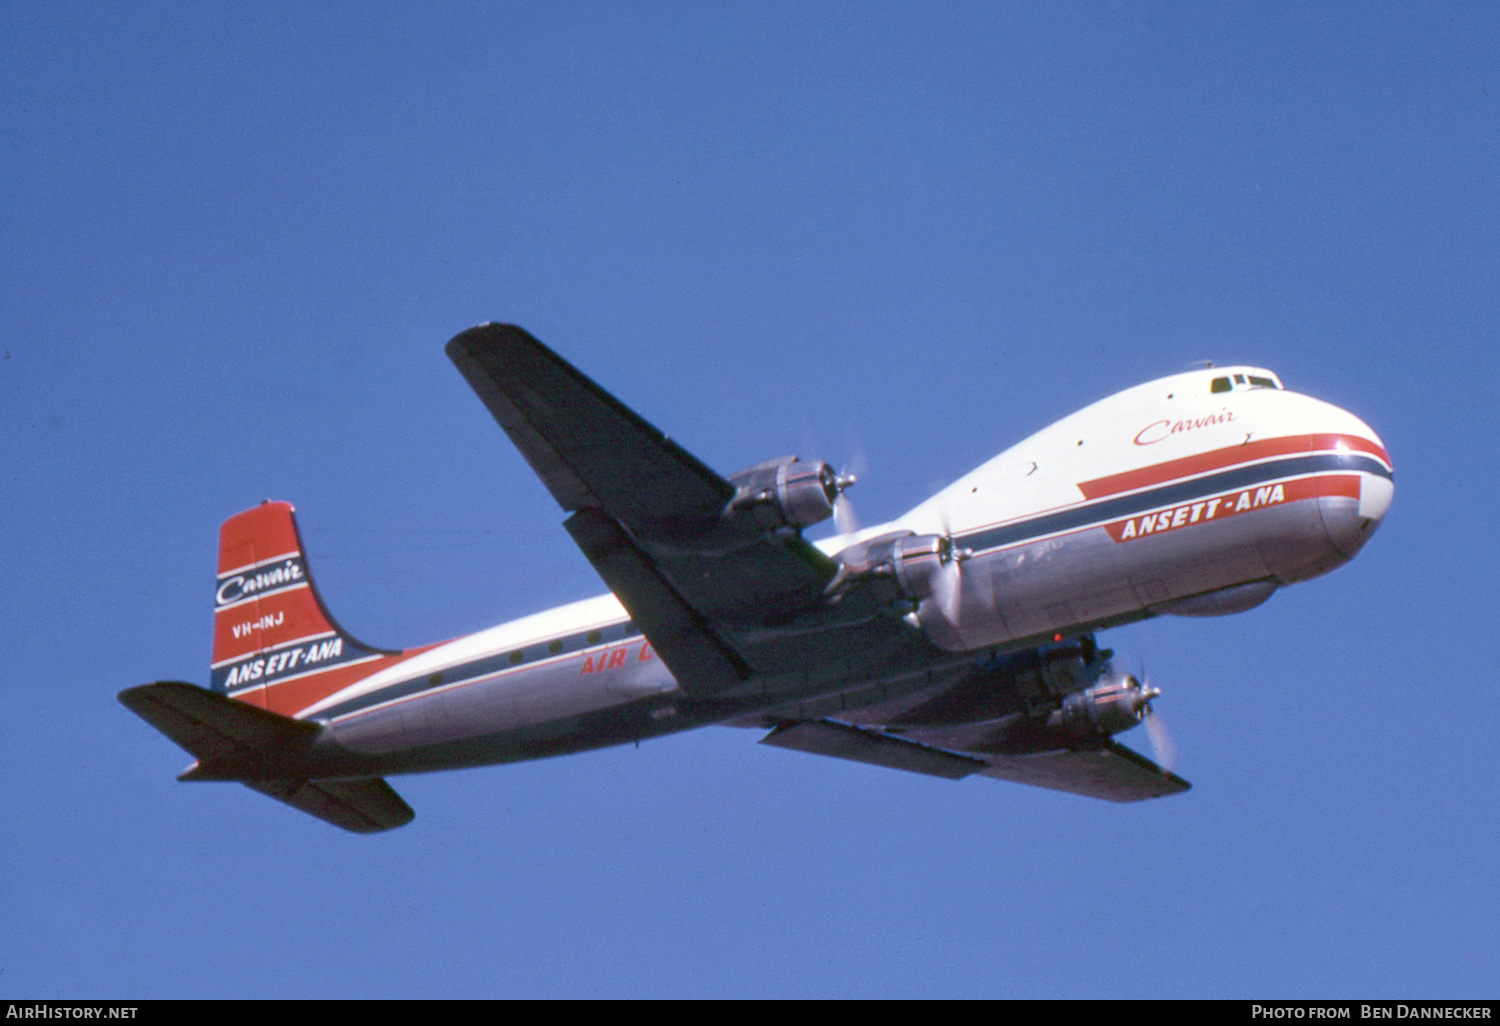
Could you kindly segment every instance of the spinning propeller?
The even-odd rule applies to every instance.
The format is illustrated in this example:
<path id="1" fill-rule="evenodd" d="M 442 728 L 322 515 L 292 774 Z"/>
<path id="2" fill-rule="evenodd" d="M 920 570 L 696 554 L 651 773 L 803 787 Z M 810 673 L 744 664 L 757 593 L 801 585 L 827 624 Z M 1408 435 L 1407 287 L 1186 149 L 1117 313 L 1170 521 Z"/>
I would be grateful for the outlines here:
<path id="1" fill-rule="evenodd" d="M 1150 741 L 1155 762 L 1166 772 L 1171 772 L 1175 769 L 1178 753 L 1165 727 L 1151 706 L 1151 701 L 1162 694 L 1160 690 L 1151 686 L 1143 666 L 1139 678 L 1141 697 L 1141 705 L 1142 721 L 1146 728 Z"/>
<path id="2" fill-rule="evenodd" d="M 859 531 L 859 523 L 852 504 L 845 494 L 846 489 L 857 482 L 859 477 L 869 472 L 868 461 L 852 425 L 848 429 L 848 457 L 836 476 L 838 493 L 833 506 L 833 517 L 836 531 L 840 535 L 850 535 Z"/>

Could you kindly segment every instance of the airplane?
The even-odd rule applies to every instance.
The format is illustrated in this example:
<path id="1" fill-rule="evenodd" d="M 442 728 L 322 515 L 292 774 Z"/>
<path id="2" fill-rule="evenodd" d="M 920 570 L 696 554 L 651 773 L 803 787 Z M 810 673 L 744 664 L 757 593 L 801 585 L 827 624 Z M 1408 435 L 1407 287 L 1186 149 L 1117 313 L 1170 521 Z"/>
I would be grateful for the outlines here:
<path id="1" fill-rule="evenodd" d="M 1114 735 L 1151 719 L 1157 689 L 1114 667 L 1094 633 L 1153 616 L 1223 616 L 1256 607 L 1281 587 L 1327 573 L 1356 556 L 1384 517 L 1394 494 L 1391 462 L 1378 436 L 1351 412 L 1287 389 L 1269 369 L 1209 366 L 1142 384 L 1099 401 L 1014 445 L 888 524 L 856 529 L 843 493 L 854 481 L 823 462 L 783 456 L 722 477 L 519 327 L 489 322 L 454 336 L 445 352 L 568 516 L 563 524 L 610 592 L 448 641 L 397 651 L 356 641 L 327 611 L 314 585 L 291 504 L 268 501 L 224 521 L 219 536 L 209 688 L 167 680 L 124 690 L 118 700 L 196 758 L 178 780 L 235 781 L 353 833 L 399 828 L 415 815 L 385 776 L 512 762 L 640 741 L 713 723 L 761 729 L 764 744 L 949 779 L 983 775 L 1121 803 L 1177 794 L 1191 786 L 1172 770 L 1118 743 Z M 833 517 L 838 534 L 813 544 L 803 530 Z"/>

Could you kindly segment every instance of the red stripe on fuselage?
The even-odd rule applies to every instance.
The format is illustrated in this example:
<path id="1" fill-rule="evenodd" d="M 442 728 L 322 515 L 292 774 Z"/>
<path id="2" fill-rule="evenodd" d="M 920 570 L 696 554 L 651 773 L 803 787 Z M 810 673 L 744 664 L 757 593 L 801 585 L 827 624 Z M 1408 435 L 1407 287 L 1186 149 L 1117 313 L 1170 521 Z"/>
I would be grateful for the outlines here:
<path id="1" fill-rule="evenodd" d="M 1323 497 L 1341 496 L 1359 500 L 1360 479 L 1358 474 L 1337 474 L 1267 481 L 1248 488 L 1229 490 L 1104 524 L 1104 529 L 1117 544 L 1214 521 L 1220 522 L 1248 512 Z"/>
<path id="2" fill-rule="evenodd" d="M 1325 497 L 1342 496 L 1358 501 L 1361 496 L 1361 483 L 1358 475 L 1343 474 L 1345 475 L 1322 475 L 1316 478 L 1319 495 Z"/>
<path id="3" fill-rule="evenodd" d="M 1368 439 L 1353 435 L 1335 434 L 1318 434 L 1248 441 L 1244 443 L 1079 483 L 1078 487 L 1087 499 L 1091 500 L 1140 489 L 1261 459 L 1298 453 L 1351 449 L 1374 455 L 1390 467 L 1389 457 L 1379 445 Z"/>

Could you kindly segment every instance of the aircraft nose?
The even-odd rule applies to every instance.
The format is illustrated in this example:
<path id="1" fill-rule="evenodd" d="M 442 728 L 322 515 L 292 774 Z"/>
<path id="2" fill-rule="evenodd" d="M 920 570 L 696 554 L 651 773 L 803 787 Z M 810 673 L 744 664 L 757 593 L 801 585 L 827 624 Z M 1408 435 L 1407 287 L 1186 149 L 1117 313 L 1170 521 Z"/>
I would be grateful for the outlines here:
<path id="1" fill-rule="evenodd" d="M 1382 442 L 1367 426 L 1356 420 L 1359 430 L 1346 432 L 1335 447 L 1341 465 L 1343 484 L 1325 490 L 1320 509 L 1329 539 L 1336 549 L 1347 558 L 1352 558 L 1364 545 L 1382 521 L 1391 504 L 1394 491 L 1390 459 Z"/>

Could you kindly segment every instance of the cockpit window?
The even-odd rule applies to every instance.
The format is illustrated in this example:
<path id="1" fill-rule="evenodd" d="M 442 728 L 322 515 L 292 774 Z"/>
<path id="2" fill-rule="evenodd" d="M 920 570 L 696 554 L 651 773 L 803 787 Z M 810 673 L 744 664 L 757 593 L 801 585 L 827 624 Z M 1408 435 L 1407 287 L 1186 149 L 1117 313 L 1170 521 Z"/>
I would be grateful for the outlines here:
<path id="1" fill-rule="evenodd" d="M 1236 373 L 1231 376 L 1224 376 L 1213 378 L 1211 382 L 1211 393 L 1217 393 L 1262 388 L 1281 389 L 1282 385 L 1274 378 L 1254 374 Z"/>

